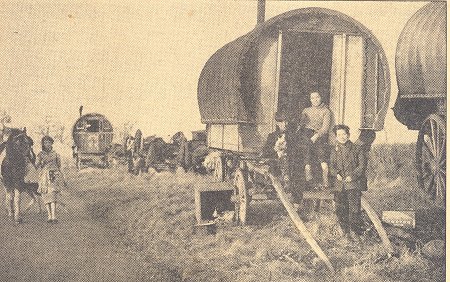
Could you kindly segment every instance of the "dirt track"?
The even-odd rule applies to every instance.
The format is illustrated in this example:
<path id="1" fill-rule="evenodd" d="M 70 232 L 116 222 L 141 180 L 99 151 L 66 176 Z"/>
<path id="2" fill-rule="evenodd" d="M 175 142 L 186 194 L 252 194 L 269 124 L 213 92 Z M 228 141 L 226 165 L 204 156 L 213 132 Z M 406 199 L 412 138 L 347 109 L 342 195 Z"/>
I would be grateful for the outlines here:
<path id="1" fill-rule="evenodd" d="M 0 281 L 178 281 L 177 274 L 153 261 L 148 262 L 137 255 L 132 253 L 120 245 L 120 241 L 114 233 L 89 217 L 84 205 L 81 200 L 67 194 L 63 197 L 69 210 L 59 209 L 59 224 L 51 225 L 46 222 L 46 212 L 38 215 L 36 205 L 24 215 L 24 224 L 16 225 L 3 213 L 4 202 L 2 201 L 2 211 L 0 218 L 0 236 L 2 240 L 0 247 L 0 263 L 2 271 L 0 273 Z M 28 197 L 24 195 L 23 199 L 27 201 Z M 0 196 L 4 198 L 3 191 Z"/>

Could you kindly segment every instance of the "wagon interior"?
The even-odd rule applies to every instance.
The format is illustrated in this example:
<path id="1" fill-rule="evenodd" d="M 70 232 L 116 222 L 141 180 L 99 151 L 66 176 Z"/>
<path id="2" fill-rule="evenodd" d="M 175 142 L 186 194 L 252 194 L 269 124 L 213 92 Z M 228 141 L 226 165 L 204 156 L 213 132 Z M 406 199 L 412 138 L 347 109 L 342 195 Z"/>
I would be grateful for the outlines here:
<path id="1" fill-rule="evenodd" d="M 100 121 L 98 120 L 87 120 L 86 123 L 86 131 L 89 132 L 99 132 L 100 130 Z"/>
<path id="2" fill-rule="evenodd" d="M 313 91 L 317 91 L 321 93 L 322 99 L 328 105 L 330 100 L 331 75 L 333 40 L 333 35 L 321 33 L 303 32 L 290 31 L 283 34 L 283 44 L 281 56 L 281 60 L 280 81 L 278 97 L 278 109 L 288 114 L 291 120 L 297 118 L 303 109 L 309 105 L 309 94 Z"/>

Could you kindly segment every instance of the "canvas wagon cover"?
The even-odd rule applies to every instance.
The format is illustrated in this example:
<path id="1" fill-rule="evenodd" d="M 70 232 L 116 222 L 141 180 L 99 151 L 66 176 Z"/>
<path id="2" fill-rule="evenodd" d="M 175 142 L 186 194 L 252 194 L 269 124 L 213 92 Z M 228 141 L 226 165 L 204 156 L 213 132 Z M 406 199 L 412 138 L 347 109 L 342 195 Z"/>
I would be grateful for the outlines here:
<path id="1" fill-rule="evenodd" d="M 270 36 L 277 37 L 279 30 L 286 29 L 294 25 L 305 30 L 335 33 L 356 33 L 370 39 L 383 54 L 381 45 L 371 32 L 360 23 L 348 16 L 339 12 L 322 8 L 303 8 L 284 13 L 258 25 L 255 29 L 243 36 L 225 45 L 209 58 L 200 75 L 198 86 L 198 100 L 202 123 L 223 124 L 254 123 L 256 118 L 255 112 L 256 88 L 256 59 L 252 51 L 262 36 Z M 382 68 L 388 69 L 387 60 L 382 55 Z"/>
<path id="2" fill-rule="evenodd" d="M 91 113 L 82 116 L 77 120 L 73 127 L 72 131 L 74 143 L 76 144 L 79 153 L 92 154 L 100 154 L 106 152 L 109 146 L 112 142 L 113 133 L 113 129 L 111 123 L 107 120 L 105 116 L 97 113 Z M 92 125 L 92 121 L 96 126 L 95 130 L 89 130 L 89 126 Z"/>
<path id="3" fill-rule="evenodd" d="M 396 74 L 399 93 L 398 94 L 394 109 L 396 118 L 411 129 L 419 129 L 422 121 L 430 114 L 436 111 L 436 98 L 445 98 L 447 93 L 446 82 L 447 73 L 446 38 L 446 3 L 440 2 L 433 2 L 426 5 L 413 15 L 404 28 L 401 34 L 397 45 L 396 56 Z"/>
<path id="4" fill-rule="evenodd" d="M 95 113 L 90 113 L 82 116 L 76 121 L 74 125 L 72 131 L 74 136 L 77 132 L 81 132 L 85 131 L 85 129 L 82 125 L 83 121 L 94 120 L 96 120 L 101 121 L 102 125 L 100 132 L 112 132 L 113 128 L 111 124 L 105 116 L 101 114 Z"/>

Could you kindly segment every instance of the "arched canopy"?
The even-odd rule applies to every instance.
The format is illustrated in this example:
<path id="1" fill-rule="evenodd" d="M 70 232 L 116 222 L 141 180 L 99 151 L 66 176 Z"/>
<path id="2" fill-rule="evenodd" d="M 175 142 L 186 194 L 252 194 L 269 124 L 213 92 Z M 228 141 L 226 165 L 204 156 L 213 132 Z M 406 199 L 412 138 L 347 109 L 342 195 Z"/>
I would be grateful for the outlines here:
<path id="1" fill-rule="evenodd" d="M 442 2 L 432 2 L 423 7 L 413 15 L 407 23 L 402 32 L 398 41 L 396 53 L 396 73 L 398 88 L 399 91 L 394 110 L 395 115 L 398 120 L 412 129 L 417 129 L 426 116 L 436 111 L 436 99 L 441 99 L 446 97 L 446 78 L 447 74 L 446 39 L 446 3 Z"/>
<path id="2" fill-rule="evenodd" d="M 289 30 L 294 27 L 301 30 L 321 33 L 342 34 L 356 34 L 371 42 L 375 47 L 380 55 L 380 65 L 383 84 L 381 88 L 385 89 L 383 109 L 384 114 L 387 110 L 390 90 L 390 81 L 387 61 L 380 43 L 368 29 L 352 18 L 339 12 L 322 8 L 303 8 L 284 13 L 258 25 L 255 29 L 243 36 L 225 45 L 209 58 L 200 75 L 198 86 L 198 100 L 202 123 L 218 123 L 222 124 L 249 123 L 255 122 L 255 108 L 257 81 L 255 77 L 257 65 L 254 50 L 258 44 L 262 44 L 261 37 L 277 37 L 279 31 Z M 383 116 L 380 120 L 385 121 Z"/>
<path id="3" fill-rule="evenodd" d="M 96 113 L 90 113 L 82 116 L 78 119 L 74 125 L 72 130 L 73 134 L 75 134 L 79 132 L 112 132 L 113 128 L 111 124 L 104 115 Z"/>

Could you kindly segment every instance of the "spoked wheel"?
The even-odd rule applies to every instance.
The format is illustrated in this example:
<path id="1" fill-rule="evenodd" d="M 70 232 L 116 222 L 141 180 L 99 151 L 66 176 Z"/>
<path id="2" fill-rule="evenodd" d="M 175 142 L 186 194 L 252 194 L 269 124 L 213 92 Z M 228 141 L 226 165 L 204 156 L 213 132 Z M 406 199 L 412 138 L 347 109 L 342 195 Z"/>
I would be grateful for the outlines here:
<path id="1" fill-rule="evenodd" d="M 250 198 L 248 192 L 248 182 L 246 173 L 242 169 L 238 168 L 236 171 L 234 181 L 234 188 L 235 210 L 235 217 L 237 222 L 240 222 L 241 226 L 246 224 L 248 209 Z"/>
<path id="2" fill-rule="evenodd" d="M 223 171 L 225 170 L 224 165 L 223 157 L 222 156 L 215 158 L 215 163 L 214 167 L 213 176 L 215 179 L 221 182 L 224 181 L 225 172 Z"/>
<path id="3" fill-rule="evenodd" d="M 446 124 L 444 119 L 438 115 L 432 113 L 424 122 L 419 132 L 416 150 L 416 162 L 418 183 L 419 187 L 429 194 L 436 203 L 445 205 L 446 181 Z"/>

